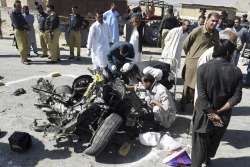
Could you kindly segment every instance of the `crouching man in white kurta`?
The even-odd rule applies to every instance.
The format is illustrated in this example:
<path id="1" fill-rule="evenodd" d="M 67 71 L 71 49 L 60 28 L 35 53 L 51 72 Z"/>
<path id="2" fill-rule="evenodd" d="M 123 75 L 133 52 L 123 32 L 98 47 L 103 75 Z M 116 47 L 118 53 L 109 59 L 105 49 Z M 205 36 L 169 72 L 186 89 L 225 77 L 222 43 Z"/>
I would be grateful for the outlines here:
<path id="1" fill-rule="evenodd" d="M 160 125 L 166 128 L 168 128 L 172 125 L 175 120 L 176 116 L 176 107 L 174 101 L 174 100 L 171 94 L 167 89 L 167 88 L 162 85 L 157 81 L 161 80 L 162 75 L 163 75 L 161 70 L 152 68 L 153 67 L 148 67 L 143 70 L 144 77 L 143 75 L 141 82 L 135 86 L 134 87 L 130 87 L 130 91 L 134 89 L 137 94 L 139 95 L 141 99 L 143 98 L 152 109 L 154 114 L 154 118 L 156 122 L 160 123 Z M 144 97 L 140 96 L 141 94 L 140 93 L 144 92 L 142 93 Z"/>
<path id="2" fill-rule="evenodd" d="M 94 69 L 103 68 L 107 66 L 108 64 L 107 55 L 109 52 L 111 40 L 111 36 L 108 25 L 107 24 L 103 22 L 103 14 L 100 12 L 96 12 L 96 22 L 93 23 L 90 28 L 89 32 L 87 45 L 88 51 L 88 55 L 91 56 Z"/>

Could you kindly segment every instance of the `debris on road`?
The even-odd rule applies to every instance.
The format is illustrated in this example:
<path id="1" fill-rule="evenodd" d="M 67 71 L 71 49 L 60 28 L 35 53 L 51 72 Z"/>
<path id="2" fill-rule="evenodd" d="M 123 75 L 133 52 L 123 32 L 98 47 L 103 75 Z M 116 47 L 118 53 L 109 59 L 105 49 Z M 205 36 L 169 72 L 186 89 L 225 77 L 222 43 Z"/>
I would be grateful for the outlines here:
<path id="1" fill-rule="evenodd" d="M 24 88 L 20 88 L 16 90 L 13 94 L 15 96 L 19 96 L 25 94 L 26 94 L 26 90 L 22 89 Z"/>
<path id="2" fill-rule="evenodd" d="M 0 113 L 4 113 L 9 109 L 7 108 L 6 108 L 2 110 L 1 109 Z"/>
<path id="3" fill-rule="evenodd" d="M 127 142 L 125 142 L 120 148 L 118 152 L 119 154 L 120 155 L 124 157 L 126 157 L 128 154 L 131 148 L 131 144 Z"/>
<path id="4" fill-rule="evenodd" d="M 174 152 L 170 155 L 165 158 L 165 159 L 161 162 L 170 166 L 190 166 L 191 164 L 191 160 L 188 154 L 187 153 L 185 148 Z"/>
<path id="5" fill-rule="evenodd" d="M 1 82 L 0 81 L 0 86 L 5 86 L 5 83 Z"/>
<path id="6" fill-rule="evenodd" d="M 58 72 L 53 72 L 55 73 L 51 73 L 51 77 L 58 77 L 63 76 Z"/>

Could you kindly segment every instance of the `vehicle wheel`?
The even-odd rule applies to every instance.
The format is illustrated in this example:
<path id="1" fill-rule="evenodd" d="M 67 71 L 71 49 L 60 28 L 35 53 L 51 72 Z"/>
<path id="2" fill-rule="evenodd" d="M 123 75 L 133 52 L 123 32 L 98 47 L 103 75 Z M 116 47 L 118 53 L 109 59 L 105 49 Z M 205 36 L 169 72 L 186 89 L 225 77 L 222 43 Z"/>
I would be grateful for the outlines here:
<path id="1" fill-rule="evenodd" d="M 89 155 L 97 156 L 98 154 L 102 152 L 107 145 L 113 135 L 118 129 L 122 123 L 123 122 L 122 117 L 115 113 L 113 113 L 108 117 L 106 118 L 104 122 L 96 133 L 93 139 L 90 147 L 85 150 L 85 153 Z"/>

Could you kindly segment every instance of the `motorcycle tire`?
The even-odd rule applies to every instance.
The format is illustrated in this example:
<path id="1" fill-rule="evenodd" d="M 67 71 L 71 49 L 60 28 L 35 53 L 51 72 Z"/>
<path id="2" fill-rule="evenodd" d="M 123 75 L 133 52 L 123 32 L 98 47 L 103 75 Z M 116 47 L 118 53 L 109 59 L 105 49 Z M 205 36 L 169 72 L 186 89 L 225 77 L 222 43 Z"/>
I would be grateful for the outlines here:
<path id="1" fill-rule="evenodd" d="M 111 115 L 107 117 L 99 129 L 96 133 L 91 143 L 91 146 L 89 147 L 85 150 L 85 154 L 93 156 L 96 156 L 100 154 L 105 148 L 109 142 L 111 138 L 121 125 L 123 121 L 122 117 L 119 115 L 115 113 L 112 113 Z"/>

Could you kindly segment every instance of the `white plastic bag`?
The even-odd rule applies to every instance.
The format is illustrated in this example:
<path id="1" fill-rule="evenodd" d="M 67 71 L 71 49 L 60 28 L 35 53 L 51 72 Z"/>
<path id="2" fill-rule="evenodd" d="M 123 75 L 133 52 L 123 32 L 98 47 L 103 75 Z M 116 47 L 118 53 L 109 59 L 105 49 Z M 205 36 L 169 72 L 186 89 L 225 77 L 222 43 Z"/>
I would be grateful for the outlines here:
<path id="1" fill-rule="evenodd" d="M 152 132 L 148 132 L 146 133 L 140 134 L 139 136 L 139 140 L 142 145 L 149 146 L 153 146 L 151 147 L 157 146 L 160 141 L 161 135 L 160 133 Z"/>
<path id="2" fill-rule="evenodd" d="M 163 150 L 172 151 L 179 149 L 183 146 L 182 145 L 176 141 L 171 137 L 169 135 L 165 134 L 161 139 L 159 143 L 159 148 Z"/>

